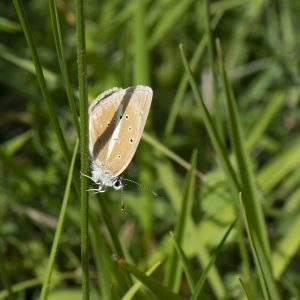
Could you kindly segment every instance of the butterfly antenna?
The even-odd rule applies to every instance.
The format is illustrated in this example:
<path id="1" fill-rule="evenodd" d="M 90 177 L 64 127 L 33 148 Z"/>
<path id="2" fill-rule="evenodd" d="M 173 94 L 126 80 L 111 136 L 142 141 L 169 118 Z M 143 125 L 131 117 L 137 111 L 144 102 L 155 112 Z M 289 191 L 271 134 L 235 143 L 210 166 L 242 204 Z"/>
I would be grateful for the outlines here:
<path id="1" fill-rule="evenodd" d="M 123 181 L 125 181 L 133 183 L 137 185 L 138 187 L 143 189 L 149 192 L 154 196 L 157 197 L 162 197 L 154 191 L 148 187 L 133 180 L 125 178 L 122 178 Z"/>
<path id="2" fill-rule="evenodd" d="M 123 213 L 124 211 L 124 206 L 125 208 L 124 199 L 124 191 L 122 187 L 121 192 L 121 209 Z"/>

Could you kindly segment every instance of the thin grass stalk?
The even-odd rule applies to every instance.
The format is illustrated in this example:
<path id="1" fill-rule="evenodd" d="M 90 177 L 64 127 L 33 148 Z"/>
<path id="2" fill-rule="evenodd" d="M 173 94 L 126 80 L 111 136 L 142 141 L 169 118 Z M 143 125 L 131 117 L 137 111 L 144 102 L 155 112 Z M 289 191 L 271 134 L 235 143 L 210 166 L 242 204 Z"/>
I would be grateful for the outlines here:
<path id="1" fill-rule="evenodd" d="M 134 79 L 134 84 L 149 84 L 149 64 L 146 37 L 145 9 L 146 1 L 142 0 L 135 0 L 135 8 L 133 12 L 134 13 L 133 20 L 134 47 L 134 73 L 133 71 Z"/>
<path id="2" fill-rule="evenodd" d="M 205 28 L 205 32 L 207 37 L 207 48 L 208 52 L 209 64 L 210 74 L 212 82 L 212 95 L 213 111 L 215 124 L 220 137 L 223 141 L 224 135 L 222 127 L 222 121 L 221 110 L 219 101 L 218 97 L 217 82 L 217 74 L 215 60 L 215 53 L 214 40 L 212 31 L 210 23 L 210 0 L 205 0 L 204 3 Z"/>
<path id="3" fill-rule="evenodd" d="M 77 54 L 78 72 L 79 90 L 80 112 L 80 140 L 81 162 L 81 174 L 88 174 L 88 155 L 87 157 L 88 149 L 88 105 L 87 90 L 86 67 L 86 54 L 85 31 L 85 0 L 76 0 L 75 4 L 76 8 L 76 20 L 77 42 Z M 81 193 L 80 197 L 81 207 L 81 254 L 82 276 L 82 296 L 83 300 L 89 300 L 89 267 L 88 263 L 89 259 L 89 238 L 88 234 L 89 222 L 89 211 L 87 187 L 87 179 L 85 176 L 81 176 Z"/>
<path id="4" fill-rule="evenodd" d="M 42 300 L 47 300 L 51 281 L 56 256 L 59 242 L 62 230 L 68 203 L 69 197 L 74 168 L 79 143 L 77 139 L 75 146 L 71 163 L 68 176 L 67 182 L 61 207 L 56 229 L 51 249 L 48 261 L 45 278 L 43 282 L 40 298 Z"/>
<path id="5" fill-rule="evenodd" d="M 47 89 L 45 80 L 41 65 L 35 45 L 33 39 L 28 20 L 23 6 L 20 0 L 13 0 L 14 5 L 19 19 L 30 51 L 36 72 L 36 74 L 39 84 L 43 98 L 46 102 L 48 110 L 51 123 L 53 127 L 58 138 L 59 144 L 66 161 L 68 162 L 68 165 L 70 165 L 70 160 L 69 151 L 67 147 L 67 144 L 64 137 L 60 126 L 54 109 L 53 102 Z"/>
<path id="6" fill-rule="evenodd" d="M 43 71 L 40 62 L 34 41 L 32 35 L 27 17 L 23 6 L 21 0 L 13 0 L 14 5 L 19 19 L 31 54 L 35 69 L 38 81 L 43 98 L 46 103 L 49 115 L 50 121 L 53 127 L 59 142 L 60 148 L 67 163 L 68 167 L 70 166 L 70 155 L 65 138 L 64 137 L 56 114 L 54 108 L 52 98 L 51 98 L 47 88 Z M 73 176 L 73 184 L 77 195 L 79 195 L 79 186 L 78 182 L 77 177 Z"/>
<path id="7" fill-rule="evenodd" d="M 67 68 L 66 60 L 64 56 L 64 53 L 62 37 L 60 26 L 60 22 L 55 0 L 49 0 L 49 4 L 51 21 L 55 44 L 56 49 L 60 68 L 63 78 L 65 86 L 66 93 L 73 119 L 73 122 L 75 126 L 78 136 L 80 131 L 79 128 L 79 124 L 77 111 L 75 101 L 73 95 L 73 91 L 72 87 L 70 83 L 69 76 Z"/>

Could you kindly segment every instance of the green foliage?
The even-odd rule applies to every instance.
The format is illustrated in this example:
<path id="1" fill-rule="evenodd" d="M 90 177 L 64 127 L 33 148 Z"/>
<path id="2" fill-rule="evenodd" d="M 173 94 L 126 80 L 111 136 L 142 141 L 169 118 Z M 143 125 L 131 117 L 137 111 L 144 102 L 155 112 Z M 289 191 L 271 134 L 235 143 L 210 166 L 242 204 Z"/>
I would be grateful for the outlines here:
<path id="1" fill-rule="evenodd" d="M 300 6 L 298 1 L 258 1 L 228 0 L 208 1 L 174 0 L 152 1 L 145 0 L 63 1 L 14 0 L 10 2 L 0 2 L 0 86 L 1 90 L 0 207 L 0 299 L 44 299 L 265 299 L 300 299 L 299 261 L 296 256 L 299 246 L 300 202 L 299 85 L 299 22 Z M 87 104 L 101 92 L 115 86 L 143 84 L 151 86 L 154 92 L 153 102 L 143 137 L 133 160 L 123 175 L 139 184 L 127 183 L 123 194 L 111 190 L 95 195 L 86 191 L 93 183 L 79 173 L 88 174 Z M 121 210 L 121 197 L 125 202 L 125 211 Z"/>

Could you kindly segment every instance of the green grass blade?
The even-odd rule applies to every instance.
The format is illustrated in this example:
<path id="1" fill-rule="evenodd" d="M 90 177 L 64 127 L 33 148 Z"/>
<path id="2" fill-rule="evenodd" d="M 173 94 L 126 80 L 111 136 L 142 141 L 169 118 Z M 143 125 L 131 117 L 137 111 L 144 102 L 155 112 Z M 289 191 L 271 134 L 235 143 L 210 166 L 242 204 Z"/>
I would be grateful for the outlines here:
<path id="1" fill-rule="evenodd" d="M 185 13 L 189 6 L 193 2 L 190 0 L 183 0 L 181 1 L 177 1 L 175 2 L 173 1 L 168 10 L 168 14 L 162 15 L 158 23 L 154 29 L 153 32 L 148 41 L 148 47 L 151 51 L 157 44 L 161 43 L 160 42 L 167 33 L 178 21 L 181 16 Z"/>
<path id="2" fill-rule="evenodd" d="M 258 195 L 256 185 L 249 155 L 246 149 L 242 127 L 232 89 L 228 81 L 227 76 L 223 62 L 220 45 L 218 42 L 218 54 L 222 79 L 226 97 L 229 116 L 228 117 L 231 141 L 235 155 L 242 184 L 242 189 L 245 195 L 244 204 L 246 208 L 245 210 L 249 219 L 256 231 L 257 236 L 262 244 L 266 257 L 270 257 L 270 249 L 268 237 L 262 209 Z"/>
<path id="3" fill-rule="evenodd" d="M 62 230 L 68 203 L 69 197 L 74 168 L 79 143 L 77 139 L 70 167 L 66 186 L 62 203 L 55 233 L 50 253 L 47 265 L 45 278 L 43 282 L 40 298 L 42 300 L 48 299 L 48 294 L 50 286 L 56 256 L 59 242 Z"/>
<path id="4" fill-rule="evenodd" d="M 284 93 L 280 91 L 273 94 L 269 95 L 269 99 L 268 103 L 261 114 L 257 119 L 251 130 L 247 139 L 246 144 L 247 149 L 251 149 L 260 139 L 276 113 L 279 113 L 281 109 L 285 102 L 286 96 L 285 98 L 285 93 Z"/>
<path id="5" fill-rule="evenodd" d="M 240 194 L 240 204 L 244 221 L 246 226 L 247 232 L 251 247 L 258 275 L 263 293 L 265 299 L 270 300 L 277 300 L 281 299 L 277 290 L 277 287 L 275 283 L 270 265 L 269 258 L 265 254 L 264 250 L 259 239 L 257 235 L 256 229 L 246 213 L 246 208 L 245 208 L 241 193 Z"/>
<path id="6" fill-rule="evenodd" d="M 237 221 L 237 218 L 230 226 L 224 235 L 218 246 L 215 251 L 212 255 L 210 259 L 208 264 L 204 270 L 197 283 L 190 299 L 190 300 L 194 300 L 201 299 L 200 296 L 202 289 L 203 286 L 210 270 L 212 266 L 215 262 L 218 257 L 227 238 L 231 231 L 235 225 Z"/>
<path id="7" fill-rule="evenodd" d="M 224 136 L 222 126 L 222 122 L 221 109 L 218 96 L 217 81 L 218 80 L 217 75 L 215 60 L 215 49 L 213 33 L 211 28 L 210 21 L 210 0 L 204 0 L 204 10 L 205 30 L 205 34 L 207 37 L 208 42 L 207 45 L 208 55 L 210 74 L 212 82 L 212 98 L 214 119 L 217 131 L 222 141 Z"/>
<path id="8" fill-rule="evenodd" d="M 272 259 L 272 263 L 274 275 L 275 279 L 279 279 L 287 265 L 289 264 L 292 258 L 297 252 L 299 248 L 300 242 L 299 227 L 300 229 L 300 218 L 299 213 L 288 228 L 287 227 L 286 233 L 278 242 L 273 255 Z"/>
<path id="9" fill-rule="evenodd" d="M 295 168 L 299 164 L 300 160 L 300 136 L 298 135 L 293 138 L 293 140 L 288 142 L 281 152 L 271 158 L 267 165 L 262 168 L 261 169 L 258 175 L 258 181 L 264 192 L 268 192 Z"/>
<path id="10" fill-rule="evenodd" d="M 14 293 L 23 292 L 28 289 L 31 289 L 38 286 L 42 284 L 43 280 L 42 278 L 34 278 L 32 279 L 26 280 L 13 285 L 12 284 L 12 289 Z M 59 283 L 60 282 L 71 279 L 71 280 L 78 279 L 79 275 L 79 273 L 75 271 L 73 272 L 58 273 L 53 279 L 53 282 Z M 0 300 L 5 299 L 7 299 L 8 295 L 7 289 L 2 291 L 0 291 Z"/>
<path id="11" fill-rule="evenodd" d="M 117 255 L 121 257 L 125 257 L 125 255 L 120 242 L 119 239 L 117 232 L 112 223 L 112 218 L 111 214 L 108 209 L 105 200 L 107 200 L 102 197 L 101 199 L 99 195 L 98 196 L 98 202 L 101 212 L 102 218 L 107 228 L 110 238 L 112 242 L 113 252 L 117 254 Z M 124 280 L 126 283 L 127 288 L 132 285 L 132 280 L 128 273 L 124 273 Z"/>
<path id="12" fill-rule="evenodd" d="M 188 85 L 188 77 L 186 73 L 184 73 L 180 82 L 173 101 L 169 115 L 167 120 L 166 125 L 164 132 L 164 134 L 166 137 L 170 136 L 174 128 L 176 119 L 181 106 L 181 103 Z M 195 71 L 194 70 L 198 64 L 204 52 L 205 48 L 207 44 L 207 37 L 208 36 L 204 35 L 203 36 L 196 47 L 196 49 L 190 61 L 190 66 L 192 71 Z M 212 21 L 210 26 L 214 29 L 217 25 L 219 21 L 219 17 L 215 17 Z"/>
<path id="13" fill-rule="evenodd" d="M 142 283 L 139 281 L 137 281 L 126 293 L 122 298 L 122 300 L 128 300 L 133 299 L 133 298 L 138 291 L 142 286 Z M 145 274 L 148 276 L 150 276 L 161 264 L 160 260 L 159 262 L 158 260 Z"/>
<path id="14" fill-rule="evenodd" d="M 40 62 L 36 48 L 33 40 L 32 35 L 27 17 L 23 6 L 20 0 L 13 0 L 14 5 L 24 33 L 32 58 L 35 68 L 37 77 L 40 87 L 43 98 L 46 101 L 50 119 L 52 125 L 56 133 L 59 143 L 62 152 L 69 165 L 70 163 L 70 158 L 68 149 L 67 144 L 65 140 L 55 112 L 52 100 L 46 86 L 45 80 Z"/>
<path id="15" fill-rule="evenodd" d="M 117 264 L 120 268 L 128 271 L 136 277 L 145 286 L 159 299 L 178 300 L 182 299 L 182 298 L 171 291 L 170 290 L 148 276 L 146 275 L 135 267 L 134 265 L 130 264 L 123 259 L 120 258 L 116 256 L 115 255 L 114 259 Z"/>
<path id="16" fill-rule="evenodd" d="M 86 53 L 85 30 L 85 0 L 76 0 L 75 4 L 76 10 L 76 22 L 77 44 L 77 52 L 78 74 L 79 90 L 80 112 L 80 140 L 81 162 L 81 174 L 87 174 L 89 169 L 88 162 L 88 111 L 87 86 Z M 88 228 L 89 222 L 88 218 L 89 214 L 88 195 L 87 188 L 87 179 L 85 176 L 81 176 L 80 196 L 81 210 L 81 255 L 82 277 L 82 296 L 83 300 L 89 300 L 89 230 Z"/>
<path id="17" fill-rule="evenodd" d="M 69 76 L 67 68 L 66 60 L 64 56 L 62 36 L 61 32 L 59 16 L 57 10 L 55 0 L 49 0 L 49 4 L 51 21 L 52 28 L 58 59 L 60 68 L 63 78 L 65 86 L 66 93 L 73 119 L 73 122 L 77 131 L 79 137 L 79 124 L 77 111 L 75 101 L 73 95 L 73 89 L 70 83 Z"/>
<path id="18" fill-rule="evenodd" d="M 112 260 L 111 255 L 110 248 L 109 250 L 104 237 L 103 232 L 101 232 L 99 225 L 100 221 L 99 221 L 95 212 L 91 210 L 90 214 L 91 236 L 91 246 L 93 251 L 93 255 L 95 259 L 97 273 L 97 277 L 101 293 L 101 299 L 110 299 L 112 288 L 119 298 L 129 289 L 130 284 L 128 284 L 128 271 L 120 271 Z"/>
<path id="19" fill-rule="evenodd" d="M 146 44 L 147 39 L 145 19 L 145 13 L 147 1 L 141 0 L 135 0 L 135 7 L 133 11 L 133 23 L 134 47 L 134 84 L 149 84 L 149 61 L 147 47 L 147 42 Z"/>
<path id="20" fill-rule="evenodd" d="M 248 300 L 254 300 L 256 299 L 251 291 L 242 278 L 239 277 L 238 279 L 242 287 L 242 289 L 243 289 Z"/>
<path id="21" fill-rule="evenodd" d="M 175 162 L 179 165 L 188 170 L 191 168 L 191 164 L 182 158 L 172 151 L 165 146 L 156 139 L 145 132 L 143 132 L 142 139 L 152 146 L 157 150 Z M 196 170 L 197 175 L 199 178 L 203 178 L 204 175 L 198 170 Z"/>
<path id="22" fill-rule="evenodd" d="M 0 17 L 0 31 L 5 32 L 12 33 L 21 31 L 21 28 L 19 24 L 12 21 L 6 18 L 2 17 Z"/>
<path id="23" fill-rule="evenodd" d="M 197 151 L 194 151 L 192 156 L 191 163 L 191 168 L 187 174 L 185 181 L 182 198 L 181 205 L 179 212 L 178 220 L 175 227 L 175 239 L 180 246 L 183 241 L 186 230 L 188 218 L 190 217 L 193 198 L 195 181 L 195 177 L 196 159 Z M 176 249 L 173 249 L 172 253 L 169 259 L 167 269 L 165 276 L 165 284 L 175 292 L 177 292 L 179 287 L 182 271 L 181 267 L 180 262 L 177 255 Z"/>
<path id="24" fill-rule="evenodd" d="M 172 239 L 174 243 L 177 254 L 182 264 L 185 275 L 187 279 L 187 281 L 191 291 L 193 291 L 196 285 L 196 280 L 195 275 L 187 257 L 184 252 L 180 245 L 177 242 L 175 237 L 173 233 L 171 233 Z"/>
<path id="25" fill-rule="evenodd" d="M 204 102 L 202 98 L 196 82 L 193 76 L 187 61 L 185 53 L 182 45 L 180 45 L 180 51 L 183 63 L 191 86 L 195 97 L 196 103 L 198 107 L 201 112 L 205 125 L 214 148 L 217 153 L 224 171 L 230 183 L 231 189 L 236 192 L 240 191 L 240 184 L 232 167 L 230 163 L 228 158 L 229 154 L 226 150 L 219 136 L 215 127 L 212 119 Z"/>

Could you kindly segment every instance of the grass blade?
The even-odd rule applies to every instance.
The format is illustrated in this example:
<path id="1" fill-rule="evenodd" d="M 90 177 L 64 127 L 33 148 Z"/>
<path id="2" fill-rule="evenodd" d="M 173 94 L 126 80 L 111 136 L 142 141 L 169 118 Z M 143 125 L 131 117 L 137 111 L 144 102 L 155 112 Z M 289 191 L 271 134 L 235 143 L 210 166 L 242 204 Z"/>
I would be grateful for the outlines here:
<path id="1" fill-rule="evenodd" d="M 139 281 L 132 286 L 122 298 L 122 300 L 129 300 L 133 298 L 134 296 L 142 286 L 142 283 Z M 150 276 L 161 264 L 160 260 L 159 262 L 158 260 L 145 274 L 148 276 Z"/>
<path id="2" fill-rule="evenodd" d="M 209 64 L 210 74 L 212 82 L 212 98 L 214 119 L 217 130 L 220 137 L 223 141 L 223 136 L 224 136 L 222 127 L 222 123 L 221 110 L 218 96 L 217 83 L 217 79 L 218 81 L 215 62 L 215 46 L 213 42 L 214 39 L 210 23 L 210 0 L 204 0 L 204 8 L 205 30 L 205 34 L 207 37 L 207 48 L 208 52 Z"/>
<path id="3" fill-rule="evenodd" d="M 200 296 L 201 291 L 208 274 L 212 266 L 215 262 L 218 257 L 221 250 L 228 236 L 235 225 L 237 221 L 237 218 L 230 226 L 223 237 L 215 251 L 211 257 L 209 262 L 198 281 L 190 299 L 190 300 L 194 300 L 201 299 Z"/>
<path id="4" fill-rule="evenodd" d="M 194 151 L 192 157 L 191 162 L 191 166 L 192 166 L 187 175 L 185 181 L 182 198 L 180 212 L 176 225 L 175 230 L 175 239 L 180 246 L 183 241 L 184 235 L 186 230 L 188 218 L 190 217 L 194 191 L 195 179 L 194 173 L 196 166 L 196 157 L 197 151 Z M 166 285 L 172 289 L 172 291 L 177 292 L 179 287 L 181 275 L 182 272 L 180 262 L 177 255 L 176 249 L 174 249 L 169 259 L 169 263 L 167 269 L 165 277 L 165 281 Z"/>
<path id="5" fill-rule="evenodd" d="M 246 284 L 243 279 L 239 277 L 238 279 L 245 293 L 248 300 L 254 300 L 256 299 L 249 288 Z"/>
<path id="6" fill-rule="evenodd" d="M 66 93 L 73 119 L 74 124 L 77 131 L 79 137 L 79 123 L 78 119 L 76 106 L 75 101 L 73 95 L 73 90 L 70 83 L 69 76 L 67 68 L 66 60 L 64 56 L 62 36 L 60 26 L 60 22 L 56 6 L 55 0 L 49 0 L 49 4 L 51 21 L 52 28 L 58 59 L 60 68 L 63 78 L 65 86 Z"/>
<path id="7" fill-rule="evenodd" d="M 158 282 L 146 275 L 135 267 L 134 265 L 130 264 L 123 259 L 120 258 L 116 256 L 115 255 L 114 260 L 120 268 L 121 268 L 128 271 L 132 274 L 148 288 L 152 293 L 158 297 L 158 299 L 178 300 L 182 299 L 181 297 L 170 291 L 170 290 L 163 286 Z"/>
<path id="8" fill-rule="evenodd" d="M 46 274 L 45 278 L 43 282 L 40 298 L 42 300 L 48 299 L 48 294 L 52 275 L 59 242 L 62 230 L 67 207 L 70 194 L 70 191 L 73 174 L 76 157 L 79 143 L 77 139 L 70 167 L 66 186 L 62 203 L 55 233 L 50 253 L 47 265 Z"/>
<path id="9" fill-rule="evenodd" d="M 227 76 L 223 62 L 220 44 L 219 42 L 217 46 L 222 79 L 226 97 L 229 116 L 229 122 L 231 137 L 231 141 L 238 165 L 238 169 L 242 184 L 242 189 L 245 196 L 245 211 L 256 232 L 258 238 L 263 246 L 266 257 L 270 257 L 270 249 L 265 222 L 264 220 L 263 213 L 258 196 L 256 186 L 249 155 L 246 150 L 246 147 L 242 127 L 232 89 L 228 81 Z"/>
<path id="10" fill-rule="evenodd" d="M 135 8 L 133 11 L 133 25 L 134 35 L 134 53 L 135 57 L 134 70 L 134 80 L 135 84 L 149 84 L 149 61 L 147 47 L 147 42 L 146 44 L 147 39 L 145 19 L 145 6 L 147 3 L 147 1 L 141 0 L 135 0 Z"/>
<path id="11" fill-rule="evenodd" d="M 175 162 L 179 165 L 188 170 L 191 168 L 191 164 L 183 159 L 175 153 L 173 152 L 157 140 L 145 132 L 143 132 L 142 139 L 152 146 L 157 150 Z M 198 170 L 195 171 L 199 178 L 203 178 L 205 176 Z"/>
<path id="12" fill-rule="evenodd" d="M 24 8 L 20 0 L 13 0 L 14 5 L 24 33 L 32 58 L 36 72 L 36 74 L 40 87 L 43 98 L 46 101 L 50 119 L 52 125 L 57 135 L 61 150 L 65 158 L 70 166 L 70 158 L 68 148 L 65 140 L 55 112 L 52 100 L 46 86 L 45 80 L 40 62 L 36 48 L 34 43 L 29 24 Z"/>
<path id="13" fill-rule="evenodd" d="M 272 300 L 277 300 L 281 299 L 278 293 L 277 288 L 274 281 L 270 265 L 269 259 L 265 256 L 264 250 L 258 237 L 257 236 L 256 228 L 253 227 L 253 222 L 249 222 L 248 216 L 246 213 L 244 203 L 240 192 L 240 203 L 243 216 L 247 231 L 248 236 L 250 243 L 257 271 L 259 277 L 260 283 L 263 293 L 265 299 Z"/>
<path id="14" fill-rule="evenodd" d="M 85 31 L 85 17 L 84 13 L 85 9 L 85 0 L 76 0 L 75 4 L 76 10 L 76 21 L 77 43 L 77 52 L 78 72 L 79 90 L 80 112 L 80 140 L 81 162 L 81 174 L 88 174 L 88 159 L 87 155 L 88 151 L 88 109 L 86 69 L 86 54 Z M 82 277 L 82 296 L 83 300 L 89 300 L 89 268 L 88 264 L 89 260 L 89 232 L 88 228 L 89 220 L 88 222 L 89 211 L 87 185 L 87 179 L 85 176 L 81 176 L 81 191 L 80 195 L 81 209 L 81 255 Z"/>
<path id="15" fill-rule="evenodd" d="M 190 288 L 193 291 L 196 285 L 196 279 L 192 268 L 188 260 L 188 259 L 180 245 L 177 242 L 175 237 L 173 233 L 171 233 L 172 238 L 177 252 L 179 258 L 180 258 L 184 271 L 186 277 Z"/>
<path id="16" fill-rule="evenodd" d="M 189 6 L 193 2 L 190 0 L 183 0 L 178 2 L 176 1 L 171 4 L 167 14 L 166 15 L 161 17 L 160 20 L 153 31 L 153 32 L 148 41 L 148 48 L 151 50 L 156 46 L 167 33 L 176 23 L 181 16 L 185 13 Z"/>
<path id="17" fill-rule="evenodd" d="M 198 107 L 202 114 L 203 119 L 210 138 L 215 150 L 219 156 L 220 162 L 227 177 L 230 183 L 232 191 L 236 193 L 240 191 L 240 184 L 232 167 L 230 163 L 228 158 L 229 154 L 226 150 L 220 138 L 214 125 L 213 121 L 203 100 L 199 90 L 196 82 L 193 76 L 187 61 L 185 53 L 182 45 L 180 45 L 180 51 L 183 63 L 191 86 L 195 97 L 196 103 Z"/>

